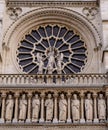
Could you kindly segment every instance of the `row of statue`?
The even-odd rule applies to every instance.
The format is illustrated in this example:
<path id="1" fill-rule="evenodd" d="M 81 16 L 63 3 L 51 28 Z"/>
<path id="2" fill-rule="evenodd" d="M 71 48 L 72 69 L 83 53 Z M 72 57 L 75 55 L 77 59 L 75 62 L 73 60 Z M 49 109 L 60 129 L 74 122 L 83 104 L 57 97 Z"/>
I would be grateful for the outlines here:
<path id="1" fill-rule="evenodd" d="M 60 123 L 61 122 L 66 122 L 68 117 L 67 118 L 68 108 L 69 103 L 65 94 L 63 93 L 61 93 L 57 99 L 57 117 Z M 70 116 L 73 122 L 80 122 L 81 116 L 81 101 L 79 98 L 78 94 L 73 94 L 72 98 L 70 100 Z M 48 97 L 44 99 L 43 107 L 44 109 L 44 116 L 43 116 L 46 122 L 53 122 L 54 114 L 54 108 L 55 104 L 53 96 L 51 93 L 48 93 L 47 96 Z M 42 103 L 39 94 L 36 93 L 31 100 L 31 121 L 34 122 L 39 122 L 40 116 L 41 110 L 42 112 L 41 103 Z M 85 99 L 84 100 L 84 116 L 86 121 L 91 122 L 92 122 L 94 117 L 93 118 L 94 104 L 91 93 L 88 93 Z M 18 110 L 18 120 L 19 122 L 26 121 L 28 108 L 28 101 L 26 95 L 27 94 L 22 94 L 20 98 L 19 97 Z M 13 117 L 13 115 L 15 107 L 15 100 L 12 94 L 8 94 L 8 97 L 6 98 L 5 109 L 5 121 L 12 121 Z M 100 93 L 96 101 L 97 101 L 97 116 L 100 122 L 101 121 L 105 121 L 106 117 L 106 102 L 103 94 L 101 93 Z"/>
<path id="2" fill-rule="evenodd" d="M 45 71 L 48 71 L 48 74 L 52 74 L 54 70 L 54 67 L 56 69 L 58 74 L 61 74 L 61 72 L 63 68 L 62 67 L 63 57 L 63 53 L 61 53 L 55 54 L 55 52 L 53 48 L 51 47 L 49 50 L 49 51 L 47 55 L 47 59 L 48 61 L 47 66 L 47 70 Z M 43 74 L 44 65 L 44 61 L 43 54 L 38 52 L 36 56 L 37 57 L 38 69 L 38 74 Z"/>

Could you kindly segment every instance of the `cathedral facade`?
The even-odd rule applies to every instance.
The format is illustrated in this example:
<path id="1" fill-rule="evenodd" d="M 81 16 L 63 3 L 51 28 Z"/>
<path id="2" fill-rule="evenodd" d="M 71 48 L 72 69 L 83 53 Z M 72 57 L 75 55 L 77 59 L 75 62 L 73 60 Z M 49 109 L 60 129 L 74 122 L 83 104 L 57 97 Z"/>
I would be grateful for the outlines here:
<path id="1" fill-rule="evenodd" d="M 54 129 L 61 130 L 61 129 L 68 130 L 108 130 L 108 13 L 108 0 L 36 0 L 0 0 L 0 130 L 56 130 Z"/>

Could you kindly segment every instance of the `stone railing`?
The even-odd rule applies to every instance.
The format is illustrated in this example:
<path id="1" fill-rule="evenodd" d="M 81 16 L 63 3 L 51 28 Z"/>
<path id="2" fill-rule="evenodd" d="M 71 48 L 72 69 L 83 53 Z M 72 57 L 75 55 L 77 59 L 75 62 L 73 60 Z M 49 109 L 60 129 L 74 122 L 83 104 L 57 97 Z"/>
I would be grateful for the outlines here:
<path id="1" fill-rule="evenodd" d="M 108 75 L 106 74 L 78 74 L 56 75 L 57 74 L 53 75 L 35 75 L 31 74 L 33 75 L 21 74 L 1 74 L 0 77 L 0 86 L 9 85 L 10 85 L 10 84 L 14 86 L 15 85 L 30 85 L 30 84 L 34 85 L 38 85 L 42 86 L 46 85 L 50 85 L 52 84 L 56 86 L 57 85 L 66 86 L 64 85 L 69 86 L 89 86 L 93 85 L 96 86 L 94 85 L 100 86 L 108 83 Z"/>

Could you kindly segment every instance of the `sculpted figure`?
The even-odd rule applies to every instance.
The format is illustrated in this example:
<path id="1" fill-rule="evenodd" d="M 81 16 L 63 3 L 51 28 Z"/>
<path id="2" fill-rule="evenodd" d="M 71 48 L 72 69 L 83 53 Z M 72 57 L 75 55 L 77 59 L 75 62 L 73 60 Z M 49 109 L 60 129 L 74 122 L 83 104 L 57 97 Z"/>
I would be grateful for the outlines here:
<path id="1" fill-rule="evenodd" d="M 62 68 L 63 55 L 63 53 L 59 53 L 61 54 L 58 54 L 57 59 L 57 70 L 58 74 L 61 74 Z"/>
<path id="2" fill-rule="evenodd" d="M 85 109 L 86 121 L 88 122 L 92 122 L 93 118 L 93 102 L 91 96 L 91 94 L 89 92 L 87 95 L 87 99 L 85 101 Z"/>
<path id="3" fill-rule="evenodd" d="M 32 120 L 33 122 L 37 122 L 39 117 L 40 105 L 40 100 L 38 94 L 35 94 L 35 96 L 32 101 Z"/>
<path id="4" fill-rule="evenodd" d="M 38 67 L 38 74 L 43 74 L 43 69 L 44 65 L 43 58 L 41 53 L 37 53 L 37 57 L 38 65 L 39 69 Z"/>
<path id="5" fill-rule="evenodd" d="M 12 119 L 13 113 L 14 101 L 11 94 L 9 94 L 7 99 L 6 102 L 6 110 L 5 117 L 6 121 L 11 121 Z"/>
<path id="6" fill-rule="evenodd" d="M 67 117 L 67 102 L 64 96 L 64 94 L 62 94 L 60 95 L 59 106 L 59 121 L 61 121 L 65 122 Z"/>
<path id="7" fill-rule="evenodd" d="M 53 48 L 50 48 L 48 55 L 48 63 L 47 67 L 48 71 L 48 74 L 52 74 L 55 63 L 54 51 Z"/>
<path id="8" fill-rule="evenodd" d="M 50 94 L 48 94 L 48 97 L 45 102 L 46 112 L 46 121 L 52 121 L 53 115 L 53 102 L 52 95 Z"/>
<path id="9" fill-rule="evenodd" d="M 100 121 L 104 121 L 106 117 L 106 106 L 105 101 L 103 97 L 103 94 L 99 94 L 98 105 L 98 116 Z"/>
<path id="10" fill-rule="evenodd" d="M 78 99 L 76 94 L 73 95 L 72 106 L 72 114 L 73 122 L 78 122 L 80 119 L 80 103 L 79 99 Z"/>
<path id="11" fill-rule="evenodd" d="M 26 119 L 27 107 L 27 103 L 26 96 L 27 95 L 23 94 L 20 100 L 19 107 L 19 121 L 24 121 Z"/>

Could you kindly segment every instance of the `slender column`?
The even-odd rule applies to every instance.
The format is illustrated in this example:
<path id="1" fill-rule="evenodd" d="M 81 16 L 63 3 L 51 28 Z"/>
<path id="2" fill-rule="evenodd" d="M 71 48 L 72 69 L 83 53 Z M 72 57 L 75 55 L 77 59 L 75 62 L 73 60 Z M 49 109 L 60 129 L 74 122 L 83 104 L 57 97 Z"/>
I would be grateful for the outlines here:
<path id="1" fill-rule="evenodd" d="M 58 94 L 56 92 L 54 95 L 54 116 L 53 123 L 58 123 L 57 114 L 57 100 Z"/>
<path id="2" fill-rule="evenodd" d="M 84 114 L 84 94 L 82 93 L 80 94 L 81 100 L 81 116 L 80 123 L 85 123 Z"/>
<path id="3" fill-rule="evenodd" d="M 70 105 L 71 101 L 70 103 L 71 94 L 69 93 L 67 94 L 68 100 L 68 116 L 67 123 L 71 123 L 71 119 L 70 114 L 71 116 L 70 109 Z"/>
<path id="4" fill-rule="evenodd" d="M 28 93 L 28 110 L 26 122 L 28 123 L 31 122 L 31 103 L 32 93 Z"/>
<path id="5" fill-rule="evenodd" d="M 108 121 L 108 92 L 106 92 L 107 102 L 107 107 L 106 105 L 107 111 L 107 123 Z"/>
<path id="6" fill-rule="evenodd" d="M 45 95 L 43 94 L 41 94 L 41 117 L 39 121 L 40 123 L 44 122 L 44 99 Z"/>
<path id="7" fill-rule="evenodd" d="M 0 123 L 4 123 L 5 119 L 4 120 L 5 116 L 5 103 L 6 97 L 6 93 L 3 92 L 1 96 L 2 98 L 2 105 L 1 116 Z"/>
<path id="8" fill-rule="evenodd" d="M 19 92 L 15 93 L 15 109 L 14 116 L 13 123 L 17 123 L 18 121 L 18 103 L 19 93 L 17 93 Z"/>
<path id="9" fill-rule="evenodd" d="M 97 97 L 97 93 L 95 93 L 93 94 L 94 102 L 94 122 L 99 122 L 99 120 L 97 118 L 97 103 L 96 99 Z"/>

